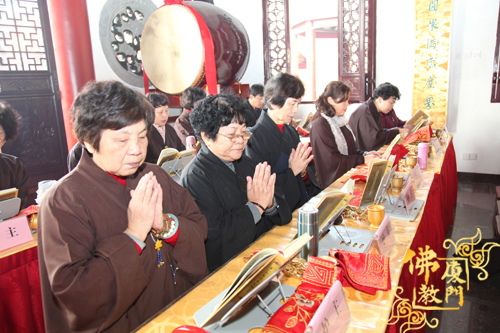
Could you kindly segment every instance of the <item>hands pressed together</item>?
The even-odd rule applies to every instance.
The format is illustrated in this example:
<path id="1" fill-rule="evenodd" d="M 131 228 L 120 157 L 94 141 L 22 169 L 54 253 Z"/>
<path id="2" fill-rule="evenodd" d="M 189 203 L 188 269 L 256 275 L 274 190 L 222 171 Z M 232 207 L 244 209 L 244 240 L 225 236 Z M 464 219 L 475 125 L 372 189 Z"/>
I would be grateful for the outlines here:
<path id="1" fill-rule="evenodd" d="M 271 166 L 264 162 L 265 163 L 260 163 L 256 166 L 253 178 L 247 175 L 247 198 L 249 202 L 256 203 L 258 204 L 257 207 L 262 214 L 264 212 L 262 208 L 267 209 L 273 205 L 274 191 L 275 188 L 276 174 L 271 174 Z"/>
<path id="2" fill-rule="evenodd" d="M 291 168 L 295 176 L 304 172 L 309 164 L 313 159 L 314 155 L 311 155 L 312 148 L 307 144 L 298 143 L 297 148 L 292 150 L 289 159 L 289 168 Z"/>
<path id="3" fill-rule="evenodd" d="M 143 241 L 144 241 L 151 229 L 161 229 L 163 225 L 163 194 L 162 189 L 156 178 L 152 172 L 149 172 L 141 178 L 135 190 L 131 190 L 131 199 L 129 203 L 127 212 L 128 218 L 128 226 L 125 232 L 130 234 Z"/>

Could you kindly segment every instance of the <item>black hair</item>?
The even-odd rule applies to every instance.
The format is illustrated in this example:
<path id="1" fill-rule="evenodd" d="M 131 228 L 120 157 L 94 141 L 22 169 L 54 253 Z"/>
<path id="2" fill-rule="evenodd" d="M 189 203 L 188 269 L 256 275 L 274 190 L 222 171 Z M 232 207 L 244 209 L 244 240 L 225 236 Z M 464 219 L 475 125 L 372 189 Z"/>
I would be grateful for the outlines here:
<path id="1" fill-rule="evenodd" d="M 169 100 L 167 96 L 165 94 L 153 92 L 149 92 L 146 96 L 151 104 L 152 104 L 154 108 L 157 108 L 170 105 L 169 104 Z"/>
<path id="2" fill-rule="evenodd" d="M 215 140 L 215 139 L 220 127 L 226 126 L 234 122 L 241 124 L 246 124 L 245 111 L 245 105 L 242 99 L 232 93 L 226 92 L 215 95 L 210 95 L 198 103 L 192 111 L 189 117 L 191 125 L 198 140 L 202 141 L 201 133 L 204 132 L 206 137 L 209 139 Z"/>
<path id="3" fill-rule="evenodd" d="M 390 83 L 389 82 L 385 82 L 376 87 L 376 88 L 373 93 L 373 99 L 377 99 L 378 97 L 382 97 L 383 100 L 386 100 L 392 97 L 394 97 L 398 100 L 400 99 L 401 95 L 398 88 Z"/>
<path id="4" fill-rule="evenodd" d="M 348 85 L 341 81 L 333 81 L 328 83 L 324 91 L 318 98 L 315 103 L 316 107 L 316 114 L 314 115 L 314 119 L 320 117 L 322 113 L 327 116 L 332 117 L 336 115 L 334 107 L 328 103 L 328 98 L 330 97 L 337 103 L 341 103 L 346 101 L 349 97 L 351 89 Z"/>
<path id="5" fill-rule="evenodd" d="M 203 89 L 195 87 L 188 87 L 182 94 L 181 101 L 180 103 L 182 107 L 186 109 L 191 110 L 195 107 L 196 103 L 206 97 L 206 93 Z"/>
<path id="6" fill-rule="evenodd" d="M 11 107 L 8 103 L 4 101 L 0 101 L 0 123 L 5 133 L 5 141 L 11 141 L 18 137 L 19 131 L 19 127 L 21 123 L 21 117 L 18 112 Z"/>
<path id="7" fill-rule="evenodd" d="M 254 95 L 252 96 L 256 97 L 259 95 L 263 96 L 264 94 L 264 86 L 260 84 L 255 84 L 251 86 L 249 90 L 249 95 Z"/>
<path id="8" fill-rule="evenodd" d="M 71 116 L 74 134 L 80 143 L 88 142 L 98 152 L 103 129 L 108 129 L 117 130 L 136 123 L 141 120 L 144 120 L 149 131 L 154 118 L 154 109 L 145 96 L 117 81 L 91 82 L 85 85 L 82 91 L 77 95 L 69 112 Z"/>
<path id="9" fill-rule="evenodd" d="M 265 87 L 264 94 L 265 103 L 268 108 L 272 110 L 271 104 L 272 104 L 280 108 L 283 107 L 288 97 L 289 98 L 295 98 L 297 99 L 302 98 L 305 92 L 305 88 L 303 83 L 299 78 L 287 73 L 281 72 L 272 77 L 267 83 Z"/>

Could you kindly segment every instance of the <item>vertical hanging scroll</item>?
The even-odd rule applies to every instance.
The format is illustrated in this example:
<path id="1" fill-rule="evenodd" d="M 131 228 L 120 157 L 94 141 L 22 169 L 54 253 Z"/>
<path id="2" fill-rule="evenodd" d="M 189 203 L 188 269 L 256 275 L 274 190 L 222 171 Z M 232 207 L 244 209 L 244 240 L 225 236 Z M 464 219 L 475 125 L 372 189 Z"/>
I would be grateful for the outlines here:
<path id="1" fill-rule="evenodd" d="M 447 112 L 450 42 L 452 7 L 452 0 L 416 0 L 416 18 L 415 69 L 413 87 L 413 100 L 412 113 L 414 114 L 419 110 L 425 110 L 430 114 L 433 120 L 432 128 L 441 129 L 446 124 Z"/>

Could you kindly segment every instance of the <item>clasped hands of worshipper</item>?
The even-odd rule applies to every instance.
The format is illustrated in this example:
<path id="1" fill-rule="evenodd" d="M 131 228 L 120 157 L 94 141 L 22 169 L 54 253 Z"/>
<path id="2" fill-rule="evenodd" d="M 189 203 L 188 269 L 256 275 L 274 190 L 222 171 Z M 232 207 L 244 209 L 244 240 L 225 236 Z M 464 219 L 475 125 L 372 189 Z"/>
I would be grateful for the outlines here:
<path id="1" fill-rule="evenodd" d="M 131 199 L 129 203 L 127 212 L 128 218 L 128 226 L 125 232 L 131 234 L 144 241 L 151 229 L 160 230 L 163 226 L 163 194 L 162 189 L 152 171 L 141 178 L 135 190 L 130 191 Z"/>
<path id="2" fill-rule="evenodd" d="M 276 177 L 275 173 L 271 174 L 271 166 L 264 162 L 265 163 L 260 163 L 256 166 L 253 178 L 247 175 L 247 197 L 249 202 L 255 203 L 261 214 L 264 213 L 264 210 L 272 206 L 274 202 L 274 194 Z"/>
<path id="3" fill-rule="evenodd" d="M 289 168 L 291 168 L 295 176 L 300 175 L 304 176 L 306 169 L 308 165 L 313 159 L 314 155 L 311 155 L 312 148 L 308 144 L 304 144 L 299 142 L 296 149 L 292 149 L 289 159 Z"/>

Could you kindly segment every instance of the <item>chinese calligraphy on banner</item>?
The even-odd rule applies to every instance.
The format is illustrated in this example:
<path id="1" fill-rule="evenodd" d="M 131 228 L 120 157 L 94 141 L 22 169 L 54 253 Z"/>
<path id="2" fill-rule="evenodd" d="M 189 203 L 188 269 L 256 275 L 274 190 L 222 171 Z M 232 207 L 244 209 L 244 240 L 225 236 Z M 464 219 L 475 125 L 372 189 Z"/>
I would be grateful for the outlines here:
<path id="1" fill-rule="evenodd" d="M 449 60 L 451 25 L 452 11 L 452 0 L 416 0 L 416 15 L 415 68 L 413 84 L 413 100 L 412 113 L 415 114 L 419 110 L 425 110 L 430 114 L 433 121 L 432 129 L 442 129 L 446 123 L 447 113 L 448 84 L 449 70 Z"/>

